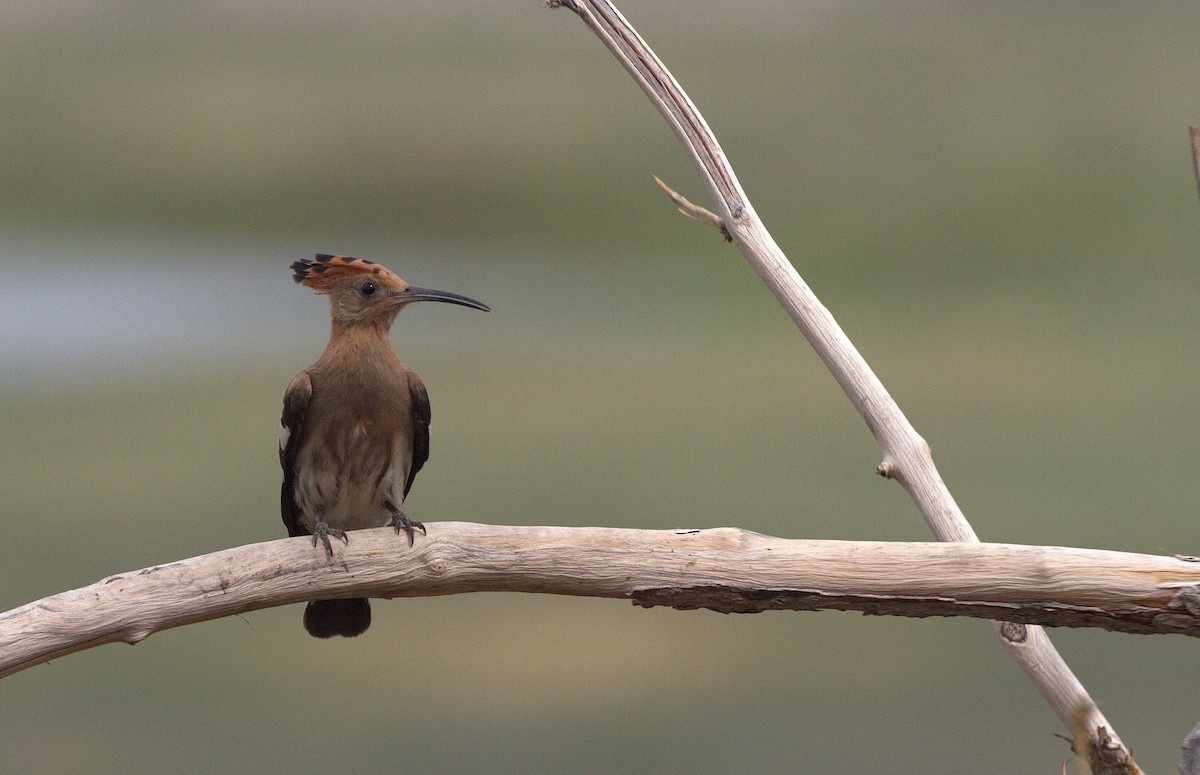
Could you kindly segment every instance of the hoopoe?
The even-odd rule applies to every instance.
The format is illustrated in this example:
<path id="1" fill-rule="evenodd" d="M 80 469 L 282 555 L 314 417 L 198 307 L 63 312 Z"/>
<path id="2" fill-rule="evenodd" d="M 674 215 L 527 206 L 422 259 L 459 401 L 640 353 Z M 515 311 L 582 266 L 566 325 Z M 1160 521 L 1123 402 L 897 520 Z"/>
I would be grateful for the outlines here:
<path id="1" fill-rule="evenodd" d="M 322 254 L 291 264 L 295 281 L 331 298 L 332 332 L 321 358 L 294 378 L 284 395 L 279 454 L 283 471 L 281 514 L 290 536 L 311 535 L 314 548 L 320 541 L 328 557 L 332 557 L 331 536 L 348 543 L 346 531 L 391 525 L 413 544 L 416 531 L 426 532 L 423 523 L 411 520 L 400 507 L 429 453 L 430 406 L 424 382 L 398 359 L 388 341 L 389 329 L 399 311 L 411 301 L 441 301 L 489 311 L 489 307 L 471 298 L 451 293 L 410 286 L 387 268 L 366 259 Z M 367 599 L 321 599 L 306 604 L 304 627 L 314 637 L 357 636 L 369 627 L 371 616 Z"/>

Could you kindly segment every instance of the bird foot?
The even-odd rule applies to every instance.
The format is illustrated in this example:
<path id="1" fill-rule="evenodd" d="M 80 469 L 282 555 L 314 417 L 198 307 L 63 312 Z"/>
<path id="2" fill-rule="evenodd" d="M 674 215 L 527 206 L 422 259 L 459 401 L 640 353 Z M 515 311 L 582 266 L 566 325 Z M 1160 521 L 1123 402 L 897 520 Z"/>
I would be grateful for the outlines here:
<path id="1" fill-rule="evenodd" d="M 387 504 L 392 513 L 392 517 L 388 524 L 394 527 L 398 535 L 402 531 L 406 533 L 410 543 L 410 547 L 414 545 L 415 541 L 415 533 L 418 529 L 423 535 L 427 535 L 426 527 L 421 522 L 410 520 L 401 510 L 396 508 L 390 504 Z"/>
<path id="2" fill-rule="evenodd" d="M 342 540 L 344 544 L 348 544 L 348 536 L 345 530 L 329 527 L 327 523 L 321 519 L 315 522 L 312 544 L 315 548 L 319 540 L 323 544 L 328 558 L 332 559 L 333 553 L 330 536 Z"/>

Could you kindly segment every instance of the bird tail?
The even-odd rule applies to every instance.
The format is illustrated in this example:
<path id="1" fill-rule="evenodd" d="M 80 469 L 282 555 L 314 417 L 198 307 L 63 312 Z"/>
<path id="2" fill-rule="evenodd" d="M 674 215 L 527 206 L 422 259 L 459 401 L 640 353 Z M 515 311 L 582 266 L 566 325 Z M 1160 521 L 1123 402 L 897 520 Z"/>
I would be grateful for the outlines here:
<path id="1" fill-rule="evenodd" d="M 368 600 L 364 598 L 332 599 L 311 601 L 307 603 L 304 613 L 303 622 L 306 631 L 311 635 L 318 638 L 329 638 L 334 636 L 353 637 L 359 635 L 369 628 L 371 621 L 371 614 Z"/>

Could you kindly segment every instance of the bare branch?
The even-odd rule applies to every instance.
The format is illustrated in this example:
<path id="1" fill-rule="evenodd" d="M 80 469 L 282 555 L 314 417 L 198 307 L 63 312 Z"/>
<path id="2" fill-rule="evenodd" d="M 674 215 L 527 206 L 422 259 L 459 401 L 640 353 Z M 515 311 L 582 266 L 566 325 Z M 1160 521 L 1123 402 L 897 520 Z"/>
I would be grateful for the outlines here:
<path id="1" fill-rule="evenodd" d="M 1198 190 L 1200 190 L 1200 127 L 1194 126 L 1190 126 L 1189 131 L 1191 142 L 1191 149 L 1193 158 L 1194 168 L 1197 180 Z"/>
<path id="2" fill-rule="evenodd" d="M 642 88 L 680 140 L 710 192 L 722 222 L 732 238 L 816 351 L 865 421 L 883 450 L 883 459 L 876 471 L 895 480 L 907 491 L 940 541 L 977 542 L 978 538 L 939 474 L 925 440 L 917 433 L 868 364 L 788 260 L 756 214 L 711 130 L 674 77 L 620 12 L 608 0 L 551 0 L 550 6 L 567 5 L 592 29 Z M 1095 772 L 1138 772 L 1128 752 L 1081 684 L 1042 631 L 1032 625 L 1018 630 L 997 624 L 997 631 L 1011 656 L 1022 667 L 1069 730 L 1075 733 L 1082 712 Z M 1105 755 L 1098 763 L 1091 753 Z"/>
<path id="3" fill-rule="evenodd" d="M 158 631 L 200 621 L 324 597 L 415 597 L 487 591 L 543 593 L 628 599 L 638 605 L 748 613 L 770 610 L 854 610 L 881 616 L 969 616 L 1140 633 L 1174 633 L 1200 637 L 1200 563 L 1175 558 L 1095 550 L 992 544 L 901 543 L 785 540 L 734 528 L 663 531 L 603 528 L 525 527 L 443 522 L 428 524 L 428 534 L 411 549 L 388 528 L 357 531 L 331 563 L 304 538 L 285 539 L 234 548 L 106 578 L 90 586 L 58 594 L 0 614 L 0 677 L 79 650 L 113 642 L 135 643 Z"/>

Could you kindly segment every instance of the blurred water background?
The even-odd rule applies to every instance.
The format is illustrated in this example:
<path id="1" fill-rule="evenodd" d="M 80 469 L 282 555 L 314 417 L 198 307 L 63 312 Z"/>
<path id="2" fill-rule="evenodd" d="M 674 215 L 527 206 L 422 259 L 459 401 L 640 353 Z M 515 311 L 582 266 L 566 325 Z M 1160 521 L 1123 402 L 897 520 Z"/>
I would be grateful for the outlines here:
<path id="1" fill-rule="evenodd" d="M 928 540 L 926 527 L 898 487 L 873 475 L 879 452 L 857 415 L 736 250 L 676 213 L 649 178 L 653 171 L 698 203 L 706 196 L 666 126 L 610 56 L 572 15 L 530 3 L 90 3 L 16 0 L 0 5 L 0 521 L 5 547 L 3 610 L 122 571 L 282 535 L 275 444 L 280 398 L 291 375 L 317 357 L 327 335 L 326 302 L 293 285 L 287 264 L 321 250 L 375 258 L 415 283 L 473 295 L 494 307 L 486 317 L 453 306 L 406 310 L 391 339 L 429 386 L 434 414 L 433 453 L 408 502 L 418 519 L 663 528 L 732 525 L 786 537 Z M 621 7 L 679 77 L 718 135 L 761 216 L 927 439 L 951 489 L 984 540 L 1196 554 L 1198 205 L 1185 127 L 1200 120 L 1200 7 L 1193 4 L 623 3 Z M 837 613 L 740 616 L 638 609 L 616 601 L 477 595 L 377 603 L 373 630 L 356 641 L 318 642 L 303 635 L 298 606 L 212 621 L 73 655 L 5 679 L 0 704 L 6 767 L 15 772 L 765 772 L 1056 772 L 1068 754 L 1058 722 L 981 621 L 908 621 Z M 1182 737 L 1199 718 L 1194 641 L 1058 630 L 1054 640 L 1147 769 L 1173 772 Z"/>

